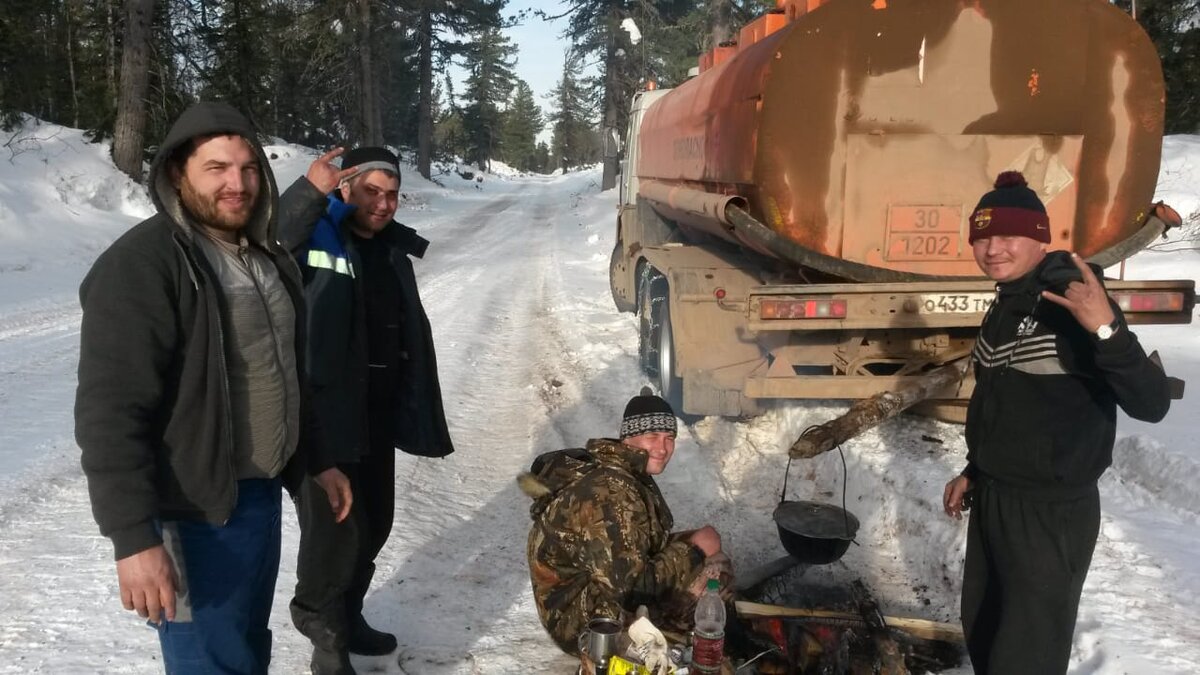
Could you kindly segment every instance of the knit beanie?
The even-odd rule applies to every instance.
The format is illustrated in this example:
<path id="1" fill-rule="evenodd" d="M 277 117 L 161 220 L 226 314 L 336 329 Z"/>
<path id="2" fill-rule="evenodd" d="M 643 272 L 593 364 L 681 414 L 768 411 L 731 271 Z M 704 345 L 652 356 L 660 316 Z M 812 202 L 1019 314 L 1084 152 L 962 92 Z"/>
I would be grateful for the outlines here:
<path id="1" fill-rule="evenodd" d="M 969 243 L 994 236 L 1023 236 L 1045 243 L 1050 243 L 1051 239 L 1048 218 L 1045 207 L 1034 191 L 1029 188 L 1023 174 L 1017 171 L 1005 171 L 998 175 L 994 184 L 995 189 L 983 195 L 970 217 Z"/>
<path id="2" fill-rule="evenodd" d="M 653 394 L 649 387 L 644 387 L 639 395 L 632 398 L 626 406 L 620 428 L 620 436 L 622 440 L 645 433 L 662 432 L 673 434 L 677 434 L 677 424 L 675 415 L 670 405 L 662 398 Z"/>
<path id="3" fill-rule="evenodd" d="M 373 170 L 384 170 L 392 173 L 400 180 L 400 173 L 397 156 L 389 150 L 383 147 L 360 147 L 348 151 L 343 157 L 341 169 L 358 168 L 357 172 L 342 180 L 348 180 Z"/>

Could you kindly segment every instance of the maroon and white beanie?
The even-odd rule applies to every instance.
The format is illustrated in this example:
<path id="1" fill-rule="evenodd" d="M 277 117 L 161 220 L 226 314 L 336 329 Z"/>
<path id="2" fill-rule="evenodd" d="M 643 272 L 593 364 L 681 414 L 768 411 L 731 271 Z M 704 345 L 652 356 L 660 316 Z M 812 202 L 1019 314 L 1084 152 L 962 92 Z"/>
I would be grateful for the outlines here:
<path id="1" fill-rule="evenodd" d="M 996 177 L 993 190 L 983 195 L 969 218 L 969 243 L 994 236 L 1023 236 L 1045 243 L 1050 243 L 1051 236 L 1046 209 L 1034 190 L 1030 189 L 1022 173 L 1015 171 L 1004 171 Z"/>

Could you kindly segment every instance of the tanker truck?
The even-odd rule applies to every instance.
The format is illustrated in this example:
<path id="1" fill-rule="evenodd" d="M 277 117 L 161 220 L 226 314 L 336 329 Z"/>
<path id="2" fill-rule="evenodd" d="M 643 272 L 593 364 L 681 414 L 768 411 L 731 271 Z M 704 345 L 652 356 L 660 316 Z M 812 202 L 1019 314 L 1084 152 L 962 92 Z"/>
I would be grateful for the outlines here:
<path id="1" fill-rule="evenodd" d="M 1180 217 L 1166 205 L 1152 204 L 1160 161 L 1165 88 L 1155 48 L 1135 21 L 1105 0 L 781 0 L 777 7 L 701 58 L 697 75 L 672 90 L 642 90 L 632 102 L 622 165 L 616 240 L 609 271 L 617 309 L 637 314 L 641 366 L 678 410 L 691 415 L 754 416 L 769 399 L 858 399 L 897 389 L 948 363 L 964 363 L 995 289 L 976 267 L 966 233 L 970 210 L 1002 170 L 1019 169 L 1047 206 L 1054 249 L 1069 249 L 1109 269 L 1163 235 Z M 1190 323 L 1194 299 L 1194 281 L 1115 281 L 1105 283 L 1132 323 Z M 923 406 L 943 418 L 959 420 L 973 384 L 969 376 L 938 389 Z"/>

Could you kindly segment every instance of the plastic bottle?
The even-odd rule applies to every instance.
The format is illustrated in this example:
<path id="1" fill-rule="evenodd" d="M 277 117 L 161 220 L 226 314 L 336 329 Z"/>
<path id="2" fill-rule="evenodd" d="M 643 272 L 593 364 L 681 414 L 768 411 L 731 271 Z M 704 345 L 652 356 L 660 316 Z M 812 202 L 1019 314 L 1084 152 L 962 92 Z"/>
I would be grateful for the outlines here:
<path id="1" fill-rule="evenodd" d="M 692 653 L 692 665 L 695 673 L 716 673 L 720 671 L 724 656 L 724 631 L 726 620 L 726 611 L 724 603 L 719 594 L 719 581 L 711 578 L 707 583 L 705 592 L 699 599 L 695 608 Z"/>

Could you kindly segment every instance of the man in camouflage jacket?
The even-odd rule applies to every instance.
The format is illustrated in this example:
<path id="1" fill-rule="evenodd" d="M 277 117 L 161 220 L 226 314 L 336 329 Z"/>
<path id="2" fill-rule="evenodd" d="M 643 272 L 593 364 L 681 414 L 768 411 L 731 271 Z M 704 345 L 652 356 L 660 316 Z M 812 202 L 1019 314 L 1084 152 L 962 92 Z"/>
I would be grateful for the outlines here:
<path id="1" fill-rule="evenodd" d="M 527 548 L 533 591 L 540 620 L 552 638 L 564 652 L 578 655 L 578 637 L 592 618 L 606 617 L 620 620 L 631 615 L 639 605 L 646 605 L 656 626 L 686 630 L 695 599 L 689 588 L 710 557 L 721 553 L 721 537 L 711 525 L 689 532 L 672 533 L 673 517 L 653 477 L 663 471 L 673 455 L 676 426 L 674 414 L 667 402 L 645 390 L 627 404 L 621 428 L 621 440 L 591 439 L 584 449 L 559 450 L 541 455 L 518 480 L 523 490 L 535 500 L 530 510 L 533 521 Z"/>

